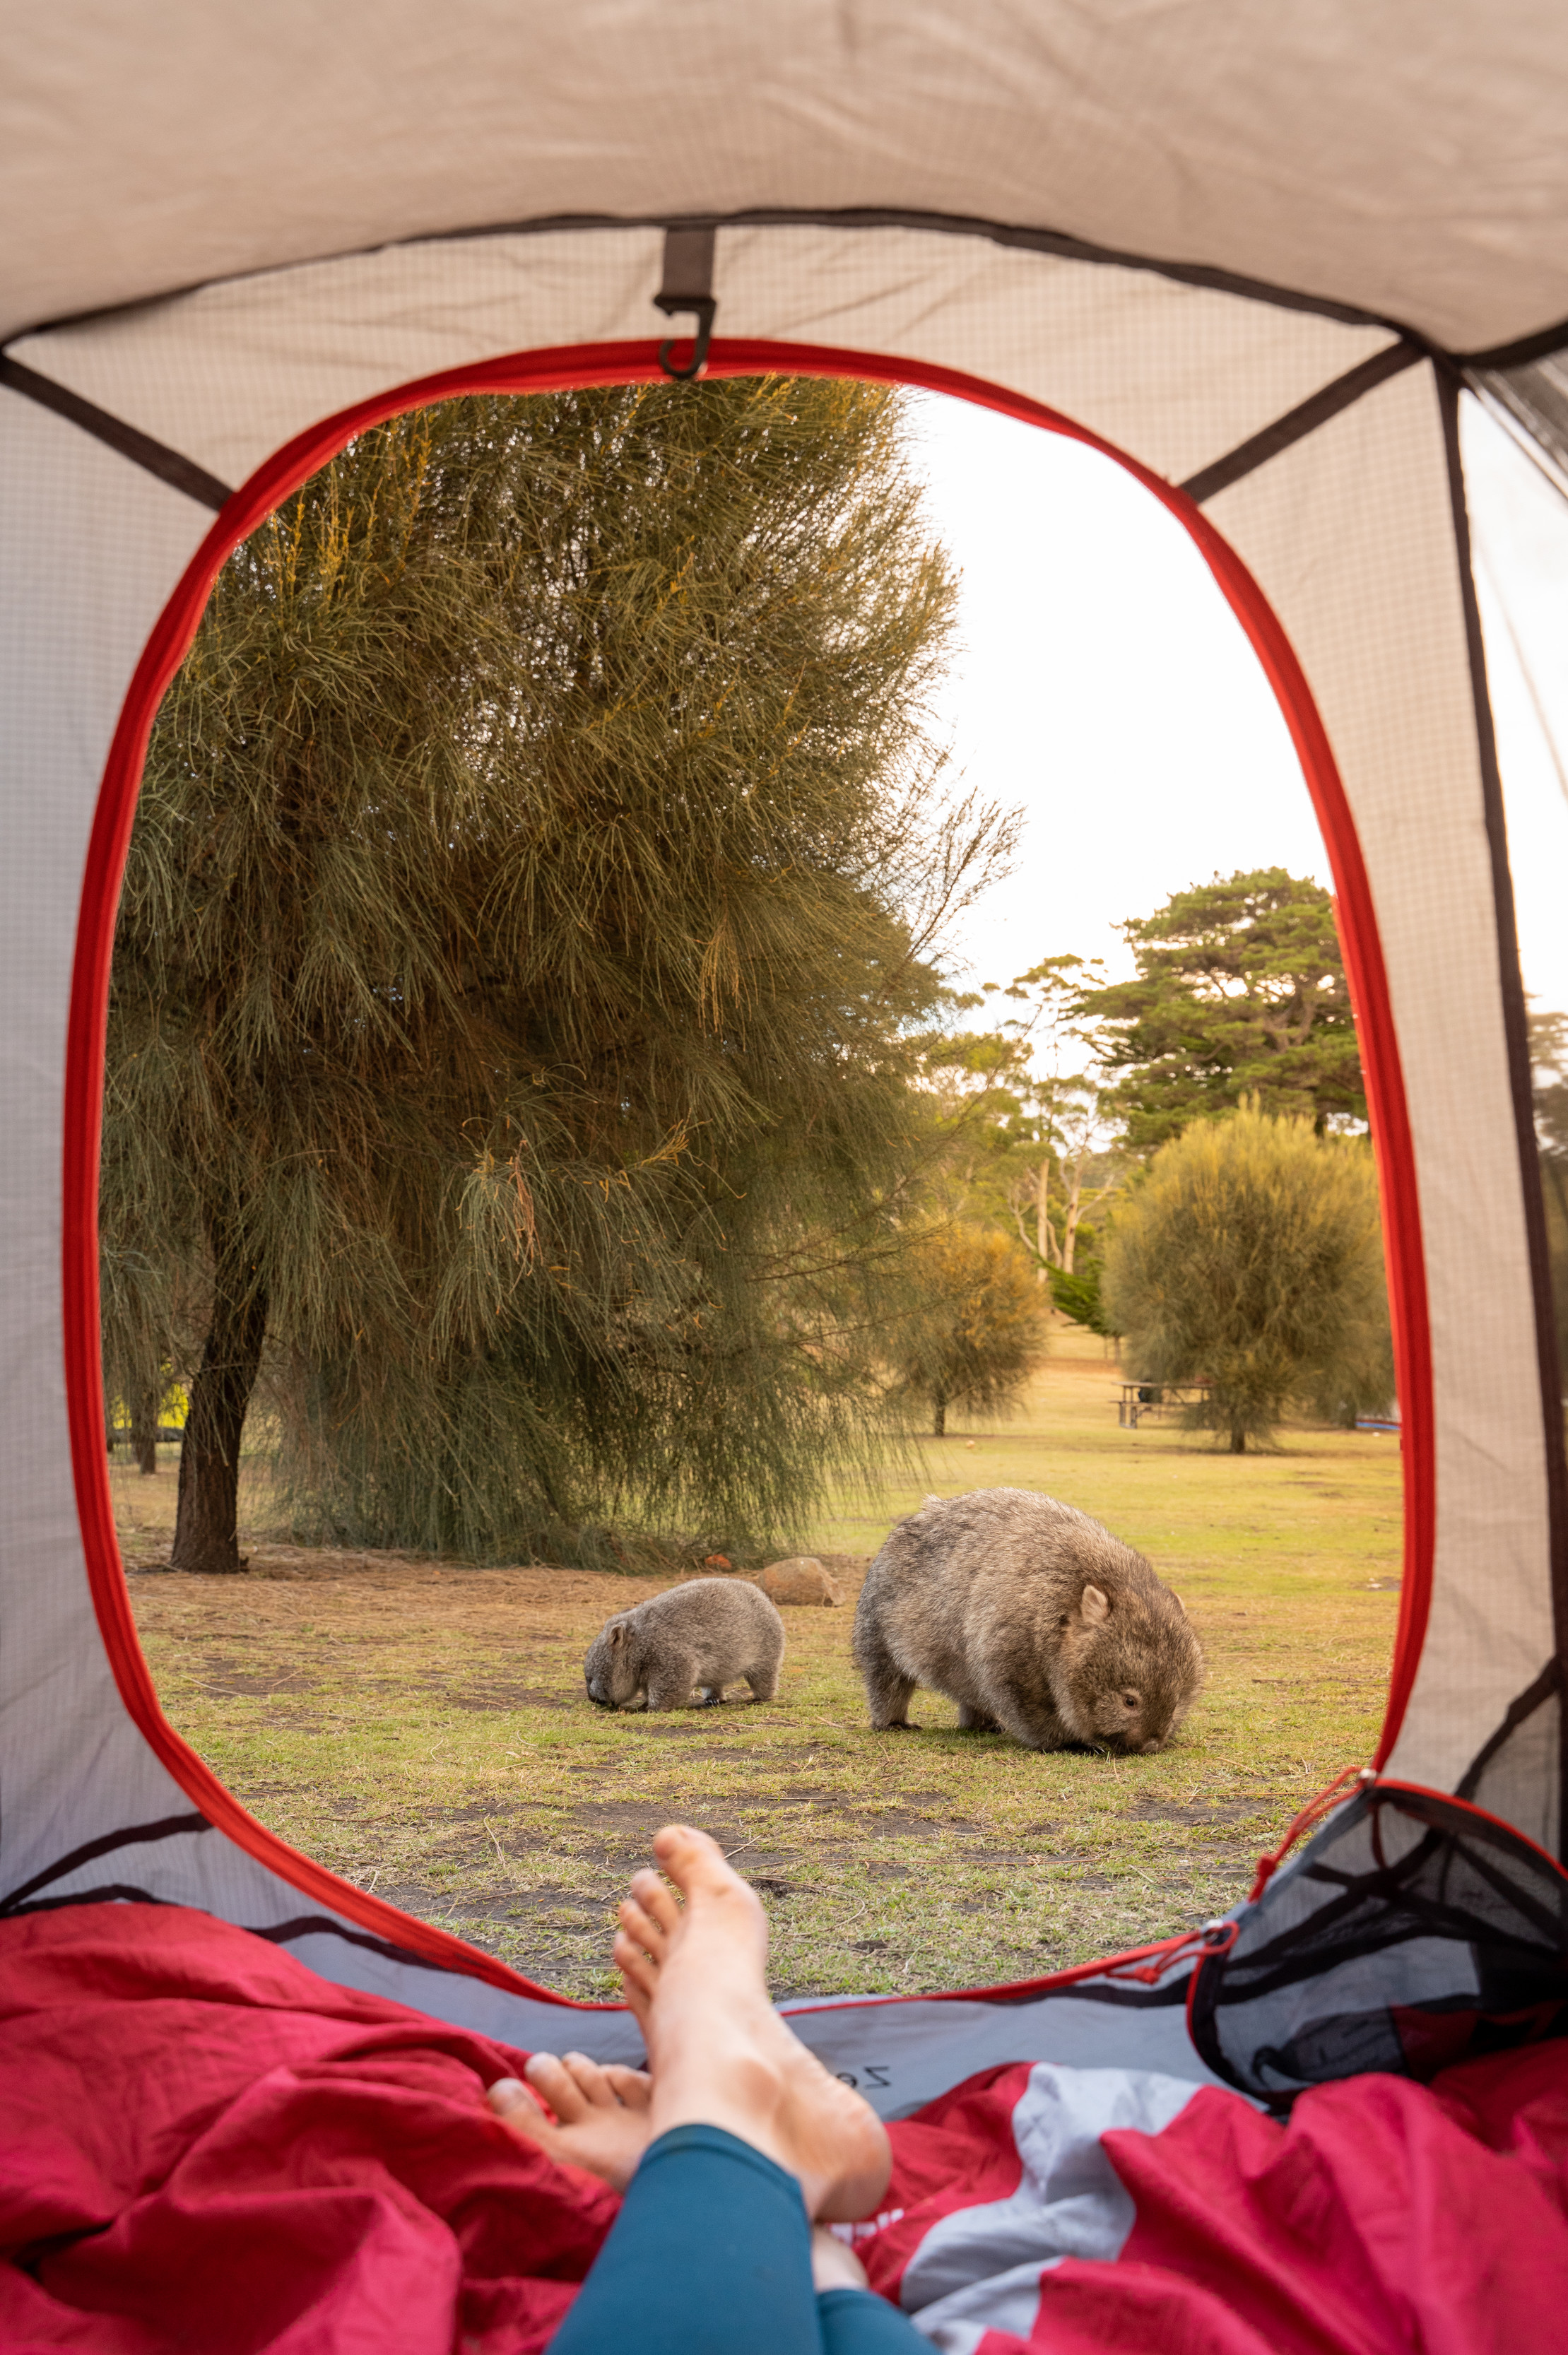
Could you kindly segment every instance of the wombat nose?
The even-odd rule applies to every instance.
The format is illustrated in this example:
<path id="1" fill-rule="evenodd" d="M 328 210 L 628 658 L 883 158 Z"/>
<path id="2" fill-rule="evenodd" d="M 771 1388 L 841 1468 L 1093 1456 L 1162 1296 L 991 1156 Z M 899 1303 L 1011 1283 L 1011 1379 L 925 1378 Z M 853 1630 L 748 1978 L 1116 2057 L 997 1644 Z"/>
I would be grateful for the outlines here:
<path id="1" fill-rule="evenodd" d="M 1141 1744 L 1141 1754 L 1149 1755 L 1157 1753 L 1161 1745 L 1157 1740 L 1151 1739 Z"/>

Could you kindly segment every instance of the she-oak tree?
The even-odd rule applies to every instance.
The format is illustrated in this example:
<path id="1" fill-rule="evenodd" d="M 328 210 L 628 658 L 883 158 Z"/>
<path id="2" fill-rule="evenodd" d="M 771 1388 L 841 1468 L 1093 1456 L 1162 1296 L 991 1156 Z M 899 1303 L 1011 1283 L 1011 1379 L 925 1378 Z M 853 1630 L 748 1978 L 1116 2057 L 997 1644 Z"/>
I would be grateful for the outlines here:
<path id="1" fill-rule="evenodd" d="M 173 1561 L 187 1570 L 233 1571 L 241 1426 L 266 1362 L 299 1486 L 325 1526 L 364 1540 L 488 1550 L 559 1543 L 594 1514 L 766 1529 L 804 1510 L 833 1468 L 865 1461 L 882 1416 L 878 1338 L 911 1305 L 906 1208 L 926 1146 L 911 1043 L 933 1000 L 933 938 L 1007 854 L 1008 820 L 946 797 L 926 711 L 949 640 L 955 586 L 903 459 L 899 395 L 864 385 L 775 379 L 458 402 L 389 423 L 355 442 L 233 555 L 155 727 L 123 892 L 112 994 L 101 1220 L 108 1380 L 128 1396 L 172 1359 L 193 1369 Z"/>

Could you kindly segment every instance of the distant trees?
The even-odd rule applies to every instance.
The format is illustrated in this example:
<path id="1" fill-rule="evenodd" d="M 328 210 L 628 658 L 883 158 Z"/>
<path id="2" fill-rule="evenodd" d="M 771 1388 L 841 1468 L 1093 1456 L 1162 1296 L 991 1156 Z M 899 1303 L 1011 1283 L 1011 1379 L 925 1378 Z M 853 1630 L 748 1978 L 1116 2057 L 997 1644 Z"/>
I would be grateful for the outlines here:
<path id="1" fill-rule="evenodd" d="M 1532 1007 L 1528 1015 L 1536 1129 L 1560 1362 L 1568 1369 L 1568 1015 Z"/>
<path id="2" fill-rule="evenodd" d="M 897 1356 L 901 1393 L 926 1403 L 933 1436 L 944 1436 L 948 1408 L 1005 1412 L 1046 1350 L 1045 1305 L 1029 1255 L 1014 1240 L 992 1228 L 955 1223 L 928 1231 L 916 1246 L 912 1271 L 919 1286 L 919 1308 L 911 1317 Z"/>
<path id="3" fill-rule="evenodd" d="M 1275 1114 L 1305 1118 L 1319 1132 L 1366 1120 L 1366 1103 L 1349 995 L 1329 893 L 1315 882 L 1272 868 L 1232 875 L 1177 894 L 1153 914 L 1122 927 L 1137 962 L 1137 979 L 1082 990 L 1077 1007 L 1080 1018 L 1099 1026 L 1104 1060 L 1119 1077 L 1106 1092 L 1106 1105 L 1121 1115 L 1128 1148 L 1140 1156 L 1157 1149 L 1194 1120 L 1216 1117 L 1250 1096 Z"/>
<path id="4" fill-rule="evenodd" d="M 235 552 L 155 730 L 122 900 L 111 1007 L 101 1213 L 106 1365 L 128 1397 L 166 1356 L 193 1369 L 174 1560 L 190 1570 L 234 1570 L 240 1433 L 265 1360 L 281 1404 L 294 1481 L 321 1524 L 360 1540 L 488 1551 L 560 1545 L 618 1513 L 733 1530 L 787 1523 L 837 1465 L 863 1460 L 880 1424 L 877 1337 L 909 1313 L 911 1219 L 931 1131 L 910 1088 L 938 985 L 928 958 L 938 927 L 1006 855 L 1007 821 L 945 799 L 924 709 L 947 647 L 955 586 L 903 462 L 899 395 L 865 385 L 777 379 L 455 402 L 367 432 Z"/>
<path id="5" fill-rule="evenodd" d="M 1159 1151 L 1120 1204 L 1106 1252 L 1104 1284 L 1136 1374 L 1165 1384 L 1207 1384 L 1206 1395 L 1187 1414 L 1189 1424 L 1227 1432 L 1232 1453 L 1268 1437 L 1292 1401 L 1323 1413 L 1381 1407 L 1392 1393 L 1392 1376 L 1375 1171 L 1364 1142 L 1318 1136 L 1308 1120 L 1273 1117 L 1254 1100 L 1222 1120 L 1195 1122 Z"/>
<path id="6" fill-rule="evenodd" d="M 1125 1176 L 1126 1164 L 1109 1133 L 1093 1030 L 1078 1018 L 1081 994 L 1100 969 L 1070 954 L 1047 959 L 1005 986 L 987 982 L 982 993 L 948 998 L 953 1012 L 966 1012 L 996 998 L 1017 1008 L 991 1030 L 946 1032 L 924 1043 L 926 1082 L 941 1103 L 949 1137 L 948 1167 L 955 1214 L 996 1221 L 1015 1233 L 1034 1264 L 1038 1284 L 1067 1316 L 1102 1331 L 1096 1238 L 1090 1214 L 1100 1214 Z"/>

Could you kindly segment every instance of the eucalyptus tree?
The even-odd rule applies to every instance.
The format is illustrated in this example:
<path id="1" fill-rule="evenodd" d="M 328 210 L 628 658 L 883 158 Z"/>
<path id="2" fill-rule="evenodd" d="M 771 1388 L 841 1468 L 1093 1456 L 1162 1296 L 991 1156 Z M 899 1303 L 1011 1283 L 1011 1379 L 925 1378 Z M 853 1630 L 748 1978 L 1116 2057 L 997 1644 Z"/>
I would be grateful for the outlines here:
<path id="1" fill-rule="evenodd" d="M 186 1569 L 234 1570 L 240 1429 L 265 1363 L 296 1481 L 324 1524 L 367 1540 L 507 1551 L 619 1517 L 758 1529 L 781 1525 L 875 1442 L 877 1335 L 908 1302 L 906 1225 L 928 1127 L 911 1081 L 938 929 L 1006 856 L 1009 821 L 950 792 L 929 711 L 952 630 L 955 580 L 925 527 L 896 393 L 854 383 L 774 379 L 457 401 L 364 434 L 234 553 L 155 726 L 123 895 L 112 984 L 101 1219 L 107 1362 L 124 1381 L 153 1356 L 193 1360 L 174 1561 Z"/>

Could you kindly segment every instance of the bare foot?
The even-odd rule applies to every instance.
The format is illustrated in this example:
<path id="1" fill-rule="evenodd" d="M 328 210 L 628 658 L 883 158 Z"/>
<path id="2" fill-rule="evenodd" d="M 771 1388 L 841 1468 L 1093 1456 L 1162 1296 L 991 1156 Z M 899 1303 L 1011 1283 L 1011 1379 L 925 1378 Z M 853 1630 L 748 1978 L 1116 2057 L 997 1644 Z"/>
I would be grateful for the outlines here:
<path id="1" fill-rule="evenodd" d="M 827 2072 L 772 2008 L 765 1984 L 766 1921 L 759 1900 L 705 1833 L 672 1825 L 656 1836 L 655 1854 L 687 1902 L 680 1905 L 658 1874 L 645 1870 L 634 1876 L 629 1898 L 622 1903 L 613 1955 L 648 2047 L 653 2081 L 651 2127 L 656 2136 L 679 2124 L 708 2123 L 731 2131 L 796 2176 L 812 2220 L 855 2221 L 874 2211 L 887 2188 L 891 2154 L 884 2127 L 862 2098 Z"/>
<path id="2" fill-rule="evenodd" d="M 535 2052 L 525 2064 L 526 2084 L 514 2078 L 498 2079 L 487 2091 L 488 2105 L 506 2126 L 559 2161 L 578 2166 L 624 2191 L 651 2137 L 650 2115 L 651 2080 L 645 2073 L 614 2064 L 603 2066 L 576 2051 L 560 2057 Z M 540 2105 L 541 2100 L 554 2114 L 553 2121 Z"/>

